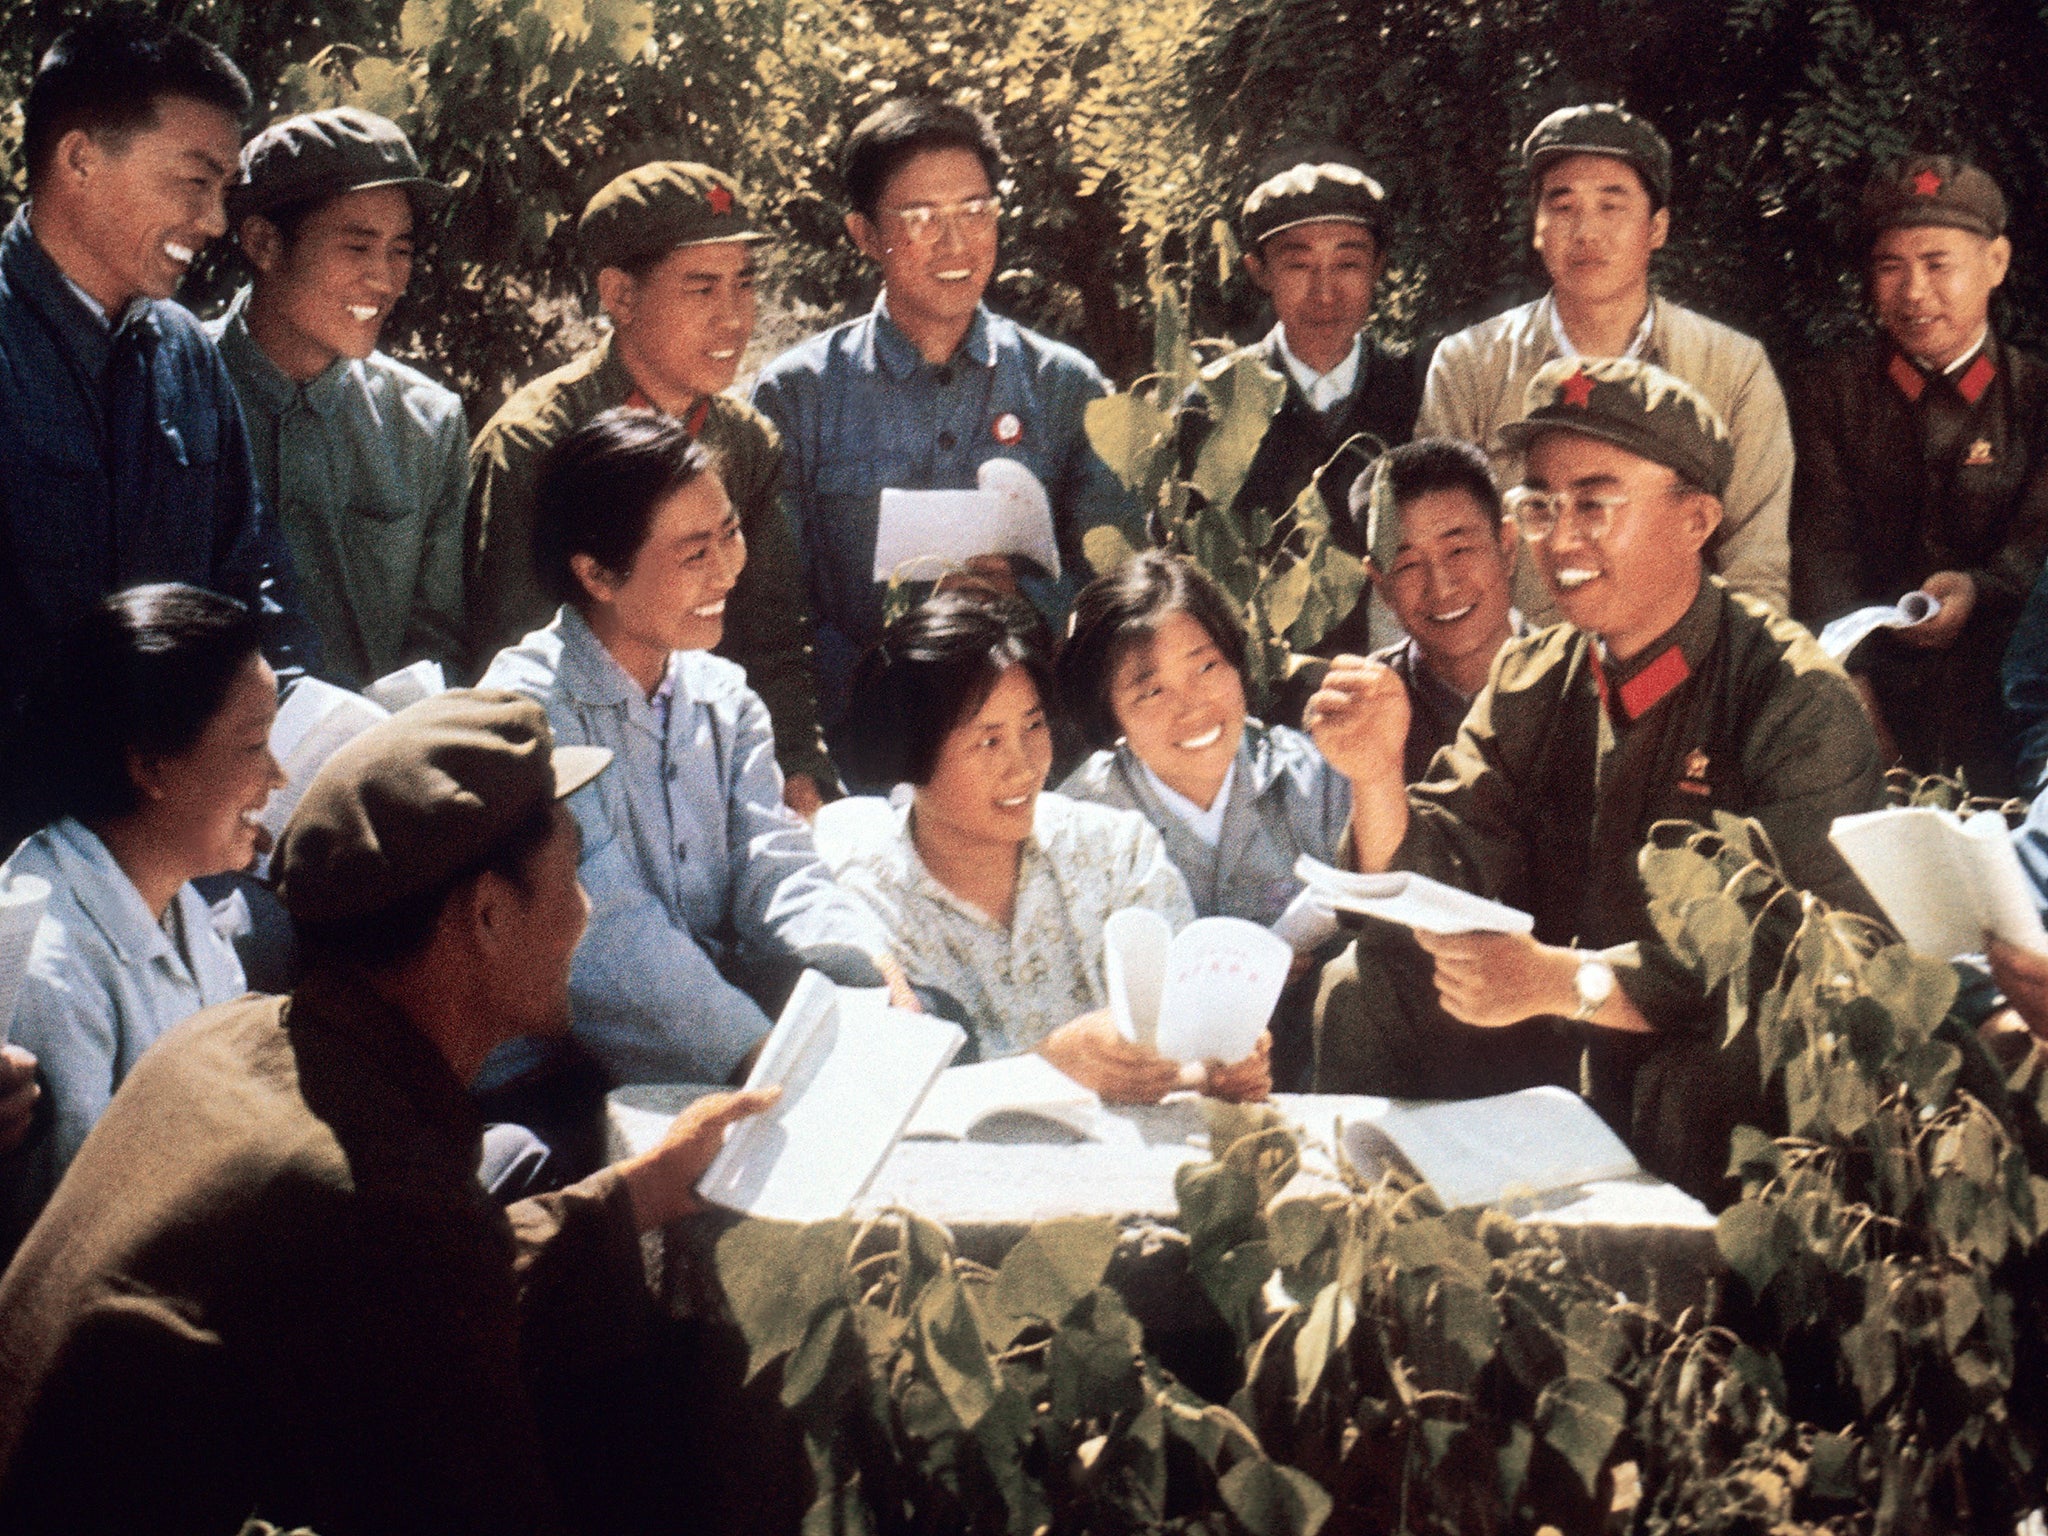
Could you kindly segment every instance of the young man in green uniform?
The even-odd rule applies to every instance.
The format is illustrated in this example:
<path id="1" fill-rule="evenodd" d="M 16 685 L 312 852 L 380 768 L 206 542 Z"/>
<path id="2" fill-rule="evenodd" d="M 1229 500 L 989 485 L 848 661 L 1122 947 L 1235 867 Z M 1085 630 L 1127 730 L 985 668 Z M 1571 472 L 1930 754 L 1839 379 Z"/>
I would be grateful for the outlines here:
<path id="1" fill-rule="evenodd" d="M 778 432 L 757 410 L 727 395 L 754 327 L 755 244 L 770 238 L 754 226 L 732 177 L 703 165 L 672 161 L 646 164 L 609 182 L 588 203 L 577 230 L 613 333 L 596 348 L 514 393 L 479 433 L 471 449 L 472 488 L 468 524 L 468 638 L 472 666 L 481 672 L 498 650 L 546 624 L 555 611 L 534 570 L 531 546 L 538 467 L 547 449 L 608 408 L 637 404 L 677 416 L 711 451 L 747 544 L 747 567 L 730 596 L 719 654 L 743 666 L 771 716 L 788 805 L 807 816 L 838 786 L 820 736 L 811 644 L 812 623 L 796 544 L 782 504 L 782 451 Z"/>
<path id="2" fill-rule="evenodd" d="M 1526 415 L 1503 432 L 1527 465 L 1508 505 L 1568 623 L 1510 642 L 1455 741 L 1422 784 L 1403 785 L 1410 704 L 1393 670 L 1357 657 L 1338 658 L 1308 709 L 1319 747 L 1354 782 L 1353 853 L 1359 870 L 1414 869 L 1532 912 L 1535 934 L 1418 935 L 1435 958 L 1436 1008 L 1386 1010 L 1349 954 L 1326 971 L 1318 1018 L 1320 1087 L 1462 1096 L 1514 1085 L 1502 1057 L 1542 1059 L 1541 1036 L 1562 1030 L 1584 1045 L 1588 1097 L 1650 1169 L 1708 1200 L 1723 1198 L 1729 1131 L 1742 1121 L 1767 1126 L 1751 1032 L 1723 1051 L 1724 1013 L 1656 937 L 1635 860 L 1651 824 L 1664 818 L 1709 822 L 1718 809 L 1762 823 L 1791 882 L 1839 906 L 1871 911 L 1867 897 L 1825 837 L 1834 816 L 1877 808 L 1883 800 L 1875 737 L 1849 683 L 1802 628 L 1705 574 L 1703 551 L 1717 528 L 1733 458 L 1726 429 L 1699 393 L 1662 369 L 1629 359 L 1564 359 L 1545 366 L 1531 383 Z M 1359 1080 L 1361 1068 L 1409 1081 Z"/>
<path id="3" fill-rule="evenodd" d="M 1943 609 L 1925 624 L 1873 638 L 1850 659 L 1907 767 L 1922 773 L 1963 771 L 1974 791 L 2005 794 L 2017 788 L 2000 698 L 2000 664 L 2048 549 L 2048 367 L 1998 340 L 1989 323 L 1989 302 L 2010 264 L 2004 199 L 1988 174 L 1945 156 L 1915 156 L 1882 172 L 1865 190 L 1869 294 L 1881 334 L 1827 354 L 1795 382 L 1791 403 L 1798 454 L 1792 516 L 1793 613 L 1813 628 L 1865 604 L 1892 603 L 1916 588 L 1939 599 Z M 2043 693 L 2039 661 L 2021 697 Z"/>

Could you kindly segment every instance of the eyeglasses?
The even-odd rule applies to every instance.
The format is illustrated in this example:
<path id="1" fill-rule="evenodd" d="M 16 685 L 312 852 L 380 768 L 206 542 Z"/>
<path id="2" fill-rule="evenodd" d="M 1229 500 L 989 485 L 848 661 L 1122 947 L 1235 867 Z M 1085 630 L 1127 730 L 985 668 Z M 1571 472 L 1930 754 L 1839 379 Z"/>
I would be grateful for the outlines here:
<path id="1" fill-rule="evenodd" d="M 971 197 L 952 204 L 917 204 L 882 211 L 897 221 L 907 242 L 916 246 L 934 243 L 939 237 L 942 226 L 949 226 L 967 234 L 984 234 L 994 230 L 1001 212 L 1001 204 L 998 198 L 989 195 Z"/>
<path id="2" fill-rule="evenodd" d="M 1592 542 L 1600 542 L 1610 531 L 1614 514 L 1632 499 L 1626 494 L 1595 495 L 1577 492 L 1550 493 L 1525 487 L 1508 490 L 1503 499 L 1506 510 L 1515 517 L 1523 538 L 1532 545 L 1549 538 L 1567 511 L 1577 522 L 1583 537 Z"/>

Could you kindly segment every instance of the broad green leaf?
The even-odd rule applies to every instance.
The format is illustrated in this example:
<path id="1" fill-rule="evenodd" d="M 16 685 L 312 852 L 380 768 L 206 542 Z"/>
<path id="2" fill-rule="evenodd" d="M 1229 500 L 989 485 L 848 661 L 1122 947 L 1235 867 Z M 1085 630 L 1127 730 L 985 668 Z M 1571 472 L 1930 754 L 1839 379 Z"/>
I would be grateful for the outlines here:
<path id="1" fill-rule="evenodd" d="M 1267 1215 L 1270 1242 L 1275 1263 L 1284 1269 L 1292 1269 L 1302 1264 L 1328 1237 L 1332 1228 L 1332 1212 L 1315 1200 L 1290 1199 L 1276 1205 Z"/>
<path id="2" fill-rule="evenodd" d="M 1106 575 L 1137 554 L 1122 529 L 1104 523 L 1087 530 L 1082 539 L 1084 556 L 1093 572 Z"/>
<path id="3" fill-rule="evenodd" d="M 1114 474 L 1134 493 L 1141 493 L 1156 480 L 1171 451 L 1169 417 L 1151 399 L 1125 391 L 1089 402 L 1084 411 L 1084 426 L 1090 444 Z"/>
<path id="4" fill-rule="evenodd" d="M 1766 1354 L 1747 1344 L 1740 1344 L 1730 1355 L 1728 1365 L 1729 1375 L 1746 1382 L 1773 1403 L 1782 1406 L 1786 1400 L 1786 1386 L 1782 1366 L 1775 1355 Z"/>
<path id="5" fill-rule="evenodd" d="M 1445 1390 L 1462 1394 L 1469 1392 L 1499 1347 L 1501 1332 L 1500 1310 L 1491 1296 L 1484 1290 L 1447 1275 L 1420 1286 L 1423 1301 L 1420 1309 L 1406 1308 L 1410 1318 L 1410 1362 L 1419 1384 L 1427 1390 Z"/>
<path id="6" fill-rule="evenodd" d="M 1260 595 L 1268 621 L 1274 631 L 1283 633 L 1292 628 L 1299 618 L 1311 587 L 1313 572 L 1306 560 L 1295 560 L 1276 577 L 1261 586 Z"/>
<path id="7" fill-rule="evenodd" d="M 842 1305 L 835 1305 L 820 1313 L 812 1322 L 802 1341 L 790 1356 L 785 1367 L 780 1397 L 786 1407 L 798 1409 L 827 1382 L 827 1374 L 839 1353 L 839 1347 L 848 1330 L 848 1309 Z"/>
<path id="8" fill-rule="evenodd" d="M 1313 548 L 1307 560 L 1313 574 L 1299 616 L 1286 632 L 1287 644 L 1304 653 L 1320 643 L 1331 630 L 1351 615 L 1364 593 L 1368 581 L 1362 561 L 1331 543 L 1323 543 Z"/>
<path id="9" fill-rule="evenodd" d="M 805 1226 L 752 1219 L 738 1223 L 718 1239 L 713 1256 L 720 1284 L 750 1350 L 748 1379 L 771 1361 L 801 1344 L 814 1316 L 826 1303 L 839 1300 L 851 1227 L 842 1221 Z"/>
<path id="10" fill-rule="evenodd" d="M 1005 1390 L 999 1394 L 991 1408 L 974 1427 L 974 1436 L 1007 1509 L 1009 1530 L 1029 1533 L 1044 1528 L 1052 1514 L 1039 1480 L 1027 1467 L 1025 1458 L 1035 1430 L 1033 1409 L 1019 1393 Z"/>
<path id="11" fill-rule="evenodd" d="M 1926 1040 L 1895 1056 L 1891 1063 L 1892 1069 L 1912 1091 L 1916 1101 L 1921 1105 L 1939 1106 L 1946 1103 L 1962 1064 L 1961 1052 L 1954 1045 L 1938 1040 Z"/>
<path id="12" fill-rule="evenodd" d="M 539 8 L 548 21 L 558 39 L 572 46 L 580 44 L 589 37 L 592 27 L 591 19 L 586 13 L 584 0 L 538 0 Z"/>
<path id="13" fill-rule="evenodd" d="M 425 52 L 439 42 L 447 35 L 449 0 L 408 0 L 401 12 L 399 26 L 401 47 L 410 52 Z"/>
<path id="14" fill-rule="evenodd" d="M 1586 1378 L 1568 1378 L 1552 1384 L 1539 1398 L 1536 1415 L 1537 1426 L 1545 1442 L 1561 1454 L 1575 1470 L 1589 1495 L 1594 1492 L 1601 1468 L 1623 1428 L 1628 1408 L 1622 1393 L 1610 1383 Z"/>
<path id="15" fill-rule="evenodd" d="M 1404 1270 L 1441 1269 L 1483 1287 L 1490 1274 L 1491 1260 L 1482 1244 L 1456 1231 L 1442 1217 L 1404 1223 L 1393 1230 L 1388 1239 L 1389 1256 Z"/>
<path id="16" fill-rule="evenodd" d="M 1517 1503 L 1527 1472 L 1535 1441 L 1531 1429 L 1518 1422 L 1508 1425 L 1505 1441 L 1498 1446 L 1495 1453 L 1501 1507 L 1513 1509 Z"/>
<path id="17" fill-rule="evenodd" d="M 1924 1041 L 1930 1039 L 1953 1005 L 1960 983 L 1953 966 L 1918 954 L 1903 945 L 1893 945 L 1880 951 L 1864 964 L 1861 981 L 1871 996 L 1884 1006 L 1897 1023 L 1905 1040 Z"/>
<path id="18" fill-rule="evenodd" d="M 1325 1370 L 1332 1356 L 1340 1354 L 1348 1342 L 1357 1318 L 1356 1302 L 1343 1288 L 1332 1282 L 1318 1294 L 1294 1341 L 1294 1360 L 1297 1408 L 1304 1411 L 1320 1385 Z"/>
<path id="19" fill-rule="evenodd" d="M 653 43 L 656 17 L 654 5 L 647 0 L 590 0 L 591 15 L 609 52 L 622 63 L 630 64 L 648 57 Z"/>
<path id="20" fill-rule="evenodd" d="M 965 1428 L 972 1431 L 995 1402 L 997 1388 L 980 1328 L 957 1280 L 945 1275 L 932 1283 L 918 1301 L 917 1314 L 922 1361 L 933 1382 Z"/>
<path id="21" fill-rule="evenodd" d="M 1117 1230 L 1110 1219 L 1077 1217 L 1045 1221 L 1033 1225 L 1004 1259 L 988 1296 L 994 1307 L 1013 1319 L 1035 1318 L 1056 1325 L 1100 1284 L 1116 1248 Z"/>
<path id="22" fill-rule="evenodd" d="M 1897 1356 L 1894 1336 L 1879 1316 L 1873 1314 L 1839 1335 L 1840 1352 L 1849 1365 L 1851 1375 L 1866 1413 L 1873 1412 L 1890 1393 L 1896 1378 Z"/>
<path id="23" fill-rule="evenodd" d="M 1252 1536 L 1314 1536 L 1329 1516 L 1333 1504 L 1327 1492 L 1307 1474 L 1260 1457 L 1240 1462 L 1218 1482 L 1225 1505 Z"/>
<path id="24" fill-rule="evenodd" d="M 1767 1178 L 1780 1172 L 1783 1166 L 1782 1153 L 1775 1140 L 1756 1128 L 1748 1125 L 1737 1125 L 1731 1137 L 1731 1148 L 1727 1174 L 1733 1178 Z"/>
<path id="25" fill-rule="evenodd" d="M 1761 1295 L 1792 1254 L 1793 1235 L 1777 1205 L 1746 1199 L 1722 1212 L 1716 1223 L 1716 1245 L 1730 1269 L 1743 1278 L 1754 1295 Z"/>
<path id="26" fill-rule="evenodd" d="M 1813 1497 L 1833 1499 L 1853 1497 L 1857 1492 L 1856 1465 L 1857 1443 L 1850 1435 L 1821 1432 L 1814 1436 L 1807 1469 L 1807 1490 Z"/>
<path id="27" fill-rule="evenodd" d="M 1211 429 L 1201 442 L 1189 478 L 1212 506 L 1228 510 L 1236 500 L 1277 410 L 1286 397 L 1287 381 L 1254 354 L 1244 350 L 1204 376 L 1201 387 L 1208 400 Z"/>

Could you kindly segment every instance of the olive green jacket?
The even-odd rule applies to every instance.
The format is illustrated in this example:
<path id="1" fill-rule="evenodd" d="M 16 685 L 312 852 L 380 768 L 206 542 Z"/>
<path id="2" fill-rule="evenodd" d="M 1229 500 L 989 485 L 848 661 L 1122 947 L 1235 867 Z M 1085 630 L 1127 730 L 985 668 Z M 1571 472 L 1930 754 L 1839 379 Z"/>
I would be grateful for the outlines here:
<path id="1" fill-rule="evenodd" d="M 772 722 L 778 762 L 786 776 L 807 775 L 828 795 L 837 785 L 819 730 L 811 636 L 812 622 L 797 548 L 781 501 L 782 457 L 779 435 L 767 419 L 741 401 L 722 395 L 709 397 L 691 427 L 713 456 L 747 542 L 747 564 L 728 601 L 724 634 L 716 652 L 746 669 L 748 684 L 766 705 Z M 558 602 L 540 586 L 532 560 L 534 501 L 540 461 L 548 449 L 604 410 L 629 403 L 637 388 L 606 337 L 595 349 L 517 390 L 479 432 L 470 450 L 471 486 L 466 532 L 466 636 L 471 670 L 481 673 L 499 650 L 548 625 Z"/>

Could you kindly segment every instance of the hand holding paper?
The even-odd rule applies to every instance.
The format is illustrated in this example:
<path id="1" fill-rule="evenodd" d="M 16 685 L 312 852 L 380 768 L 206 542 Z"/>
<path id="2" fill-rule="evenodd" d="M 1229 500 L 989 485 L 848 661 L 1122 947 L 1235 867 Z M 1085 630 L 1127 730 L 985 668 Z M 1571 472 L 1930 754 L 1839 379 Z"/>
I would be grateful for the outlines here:
<path id="1" fill-rule="evenodd" d="M 1149 1046 L 1174 1061 L 1236 1063 L 1253 1055 L 1283 989 L 1294 951 L 1270 931 L 1240 918 L 1201 918 L 1173 937 L 1164 917 L 1145 909 L 1128 909 L 1113 915 L 1105 928 L 1105 970 L 1113 1017 L 1125 1038 Z"/>
<path id="2" fill-rule="evenodd" d="M 1878 605 L 1862 608 L 1835 620 L 1824 627 L 1818 637 L 1821 648 L 1834 660 L 1842 662 L 1877 629 L 1904 630 L 1931 620 L 1941 612 L 1942 604 L 1928 593 L 1916 590 L 1905 594 L 1896 605 Z"/>

